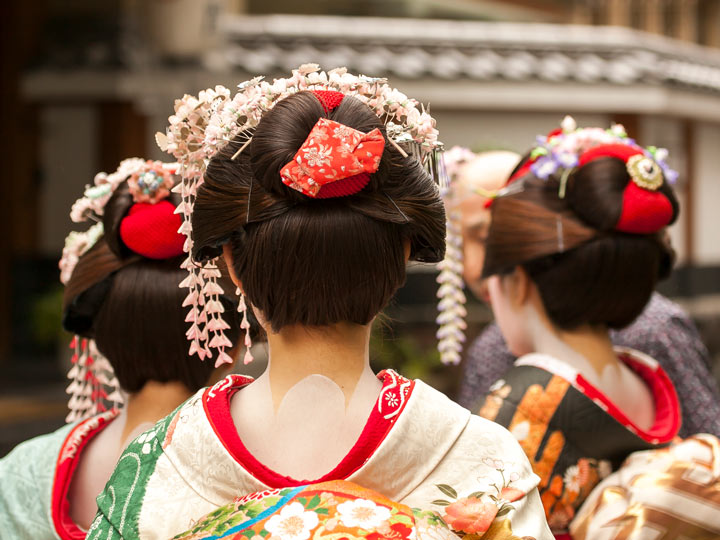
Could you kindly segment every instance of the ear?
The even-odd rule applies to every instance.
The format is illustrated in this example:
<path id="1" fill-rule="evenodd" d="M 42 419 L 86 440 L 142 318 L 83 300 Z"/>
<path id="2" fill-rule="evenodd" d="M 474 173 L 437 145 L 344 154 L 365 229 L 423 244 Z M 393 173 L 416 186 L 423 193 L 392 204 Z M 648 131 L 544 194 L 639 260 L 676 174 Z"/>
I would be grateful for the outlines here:
<path id="1" fill-rule="evenodd" d="M 507 280 L 509 285 L 509 295 L 512 302 L 516 307 L 521 307 L 530 301 L 533 284 L 528 274 L 522 266 L 517 266 L 511 275 L 507 276 Z"/>
<path id="2" fill-rule="evenodd" d="M 223 245 L 223 258 L 225 262 L 230 277 L 233 283 L 237 286 L 242 290 L 242 285 L 240 281 L 235 272 L 233 263 L 231 246 L 227 243 Z"/>

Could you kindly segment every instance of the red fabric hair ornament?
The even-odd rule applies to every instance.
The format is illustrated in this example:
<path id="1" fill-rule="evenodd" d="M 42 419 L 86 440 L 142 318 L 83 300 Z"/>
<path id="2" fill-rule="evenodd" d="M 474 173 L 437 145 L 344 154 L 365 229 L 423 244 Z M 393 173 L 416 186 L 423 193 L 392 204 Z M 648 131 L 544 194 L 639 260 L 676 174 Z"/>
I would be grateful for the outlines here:
<path id="1" fill-rule="evenodd" d="M 582 166 L 596 159 L 604 157 L 614 157 L 624 161 L 631 179 L 623 190 L 621 214 L 615 227 L 617 231 L 634 234 L 652 234 L 667 226 L 673 219 L 673 208 L 671 202 L 665 194 L 658 190 L 662 185 L 664 181 L 662 170 L 658 164 L 651 158 L 645 155 L 638 147 L 621 144 L 610 144 L 595 147 L 581 154 L 578 161 L 578 166 Z"/>
<path id="2" fill-rule="evenodd" d="M 284 184 L 310 197 L 317 198 L 326 198 L 347 196 L 358 192 L 366 186 L 370 179 L 370 175 L 378 170 L 385 144 L 385 140 L 380 130 L 376 128 L 367 134 L 326 118 L 320 118 L 292 160 L 281 169 L 280 174 Z M 338 106 L 344 97 L 341 92 L 329 91 L 315 91 L 314 93 L 322 105 L 326 113 Z"/>
<path id="3" fill-rule="evenodd" d="M 175 211 L 175 206 L 166 199 L 155 204 L 141 202 L 133 204 L 130 208 L 127 216 L 123 218 L 120 224 L 120 236 L 124 244 L 132 251 L 149 259 L 166 259 L 183 254 L 183 245 L 186 238 L 177 232 L 182 224 L 182 219 Z"/>

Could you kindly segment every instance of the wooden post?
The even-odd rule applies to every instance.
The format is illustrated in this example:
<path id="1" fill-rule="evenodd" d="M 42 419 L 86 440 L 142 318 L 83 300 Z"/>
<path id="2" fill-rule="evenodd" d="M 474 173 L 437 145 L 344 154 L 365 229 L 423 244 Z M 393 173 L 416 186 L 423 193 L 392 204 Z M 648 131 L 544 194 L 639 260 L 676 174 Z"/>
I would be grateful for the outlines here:
<path id="1" fill-rule="evenodd" d="M 99 133 L 98 160 L 99 170 L 108 171 L 114 171 L 121 160 L 131 157 L 138 157 L 145 158 L 148 150 L 146 143 L 147 136 L 146 131 L 147 118 L 136 110 L 132 103 L 125 102 L 111 102 L 100 104 L 98 109 L 99 125 Z"/>
<path id="2" fill-rule="evenodd" d="M 695 211 L 694 207 L 695 187 L 695 163 L 694 122 L 689 119 L 682 121 L 683 137 L 685 148 L 685 173 L 684 178 L 685 190 L 685 203 L 681 213 L 684 221 L 684 241 L 686 252 L 686 257 L 687 265 L 691 267 L 695 264 L 695 238 L 694 215 Z"/>
<path id="3" fill-rule="evenodd" d="M 697 0 L 674 0 L 674 8 L 673 17 L 675 20 L 674 37 L 685 41 L 698 42 L 698 25 L 699 13 Z"/>
<path id="4" fill-rule="evenodd" d="M 720 1 L 716 0 L 709 0 L 702 5 L 703 13 L 701 23 L 704 27 L 704 37 L 703 44 L 712 47 L 720 48 Z"/>
<path id="5" fill-rule="evenodd" d="M 626 113 L 624 114 L 612 114 L 612 122 L 623 125 L 629 137 L 635 139 L 639 144 L 643 144 L 641 140 L 639 140 L 640 130 L 639 115 Z"/>
<path id="6" fill-rule="evenodd" d="M 37 156 L 38 150 L 37 127 L 37 107 L 24 102 L 19 91 L 20 76 L 32 54 L 47 8 L 47 1 L 41 0 L 37 2 L 0 2 L 0 85 L 3 97 L 0 101 L 0 139 L 3 145 L 3 169 L 0 181 L 0 200 L 3 206 L 0 216 L 0 233 L 3 239 L 0 245 L 0 368 L 9 361 L 12 334 L 11 304 L 14 300 L 11 289 L 12 268 L 17 256 L 31 254 L 36 250 L 39 218 L 38 208 Z"/>
<path id="7" fill-rule="evenodd" d="M 628 27 L 632 25 L 631 11 L 632 9 L 632 0 L 607 0 L 607 24 L 614 26 L 624 26 Z"/>
<path id="8" fill-rule="evenodd" d="M 642 0 L 641 8 L 640 12 L 641 16 L 641 29 L 648 32 L 661 35 L 665 34 L 665 8 L 666 0 Z"/>
<path id="9" fill-rule="evenodd" d="M 588 0 L 574 0 L 572 4 L 572 9 L 570 23 L 574 24 L 589 25 L 593 23 L 593 15 L 591 7 L 587 1 Z"/>

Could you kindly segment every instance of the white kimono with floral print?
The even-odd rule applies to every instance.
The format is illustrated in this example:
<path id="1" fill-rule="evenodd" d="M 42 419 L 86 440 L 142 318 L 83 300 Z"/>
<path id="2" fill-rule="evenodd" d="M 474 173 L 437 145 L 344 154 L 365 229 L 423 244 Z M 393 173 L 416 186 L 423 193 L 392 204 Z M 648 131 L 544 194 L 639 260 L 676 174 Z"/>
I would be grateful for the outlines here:
<path id="1" fill-rule="evenodd" d="M 487 538 L 552 540 L 536 487 L 539 480 L 514 437 L 501 426 L 476 416 L 420 381 L 408 381 L 390 370 L 378 375 L 386 381 L 376 406 L 384 418 L 391 418 L 392 426 L 379 444 L 358 468 L 343 478 L 412 507 L 437 511 L 459 534 L 472 533 L 481 537 L 490 529 Z M 114 473 L 98 500 L 99 511 L 87 537 L 91 540 L 124 538 L 167 539 L 189 529 L 198 518 L 241 495 L 278 487 L 265 484 L 233 456 L 208 416 L 208 403 L 224 392 L 235 391 L 248 382 L 232 376 L 209 389 L 201 390 L 169 416 L 133 442 L 121 457 Z"/>

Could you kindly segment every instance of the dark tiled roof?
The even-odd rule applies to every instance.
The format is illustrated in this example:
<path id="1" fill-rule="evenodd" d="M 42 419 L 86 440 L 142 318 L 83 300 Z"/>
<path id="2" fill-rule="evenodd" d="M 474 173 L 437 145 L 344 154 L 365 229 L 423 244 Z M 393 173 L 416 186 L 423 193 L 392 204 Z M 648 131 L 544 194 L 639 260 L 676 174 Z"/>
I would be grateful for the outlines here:
<path id="1" fill-rule="evenodd" d="M 496 80 L 532 80 L 585 83 L 638 84 L 679 86 L 703 92 L 720 92 L 720 51 L 625 28 L 611 27 L 511 23 L 494 23 L 413 19 L 321 17 L 276 15 L 267 16 L 228 17 L 223 22 L 223 34 L 227 42 L 221 54 L 228 67 L 249 73 L 283 73 L 305 62 L 316 62 L 326 69 L 343 65 L 352 71 L 410 79 L 435 78 L 443 79 Z"/>

